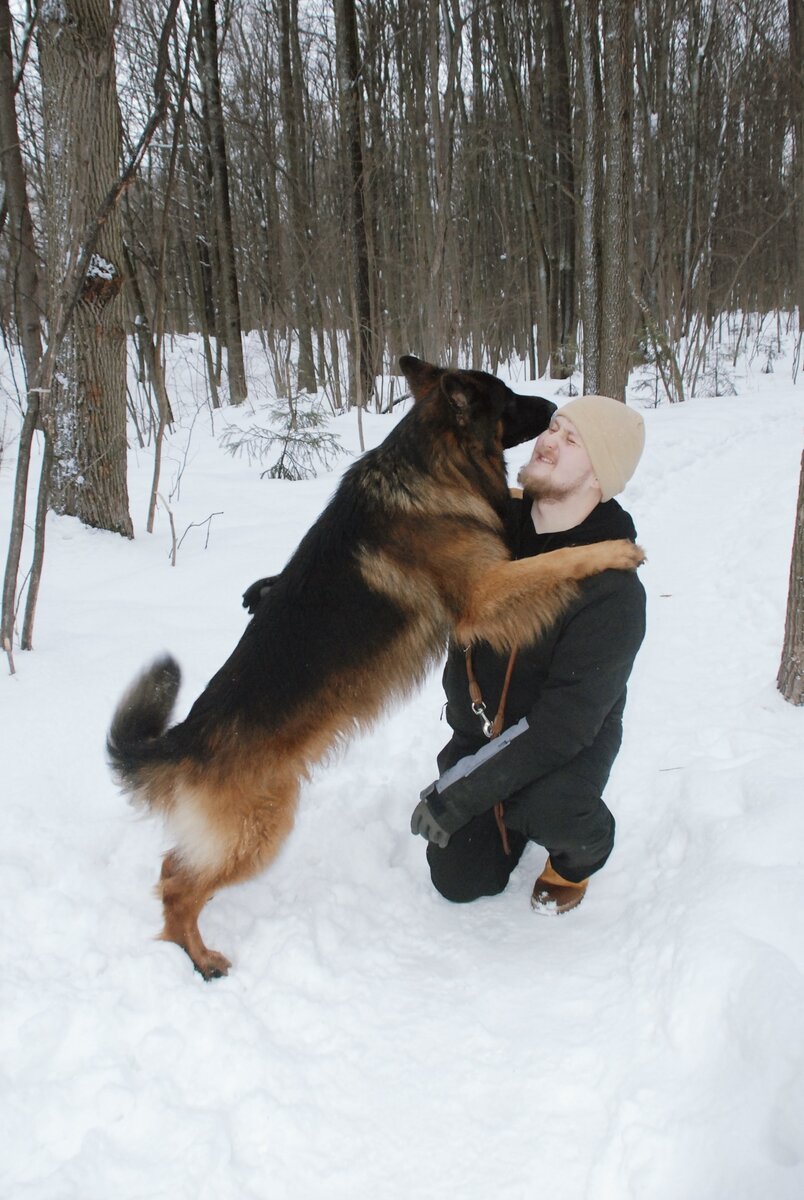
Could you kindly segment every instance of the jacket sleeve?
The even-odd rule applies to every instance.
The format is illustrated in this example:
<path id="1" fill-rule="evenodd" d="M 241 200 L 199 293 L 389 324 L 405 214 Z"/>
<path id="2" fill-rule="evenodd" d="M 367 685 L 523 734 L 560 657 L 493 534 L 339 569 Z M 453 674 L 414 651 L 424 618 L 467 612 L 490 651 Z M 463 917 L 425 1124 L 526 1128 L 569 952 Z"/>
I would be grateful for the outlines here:
<path id="1" fill-rule="evenodd" d="M 610 587 L 601 595 L 592 596 L 571 615 L 556 644 L 547 678 L 529 714 L 474 754 L 464 757 L 440 776 L 426 798 L 433 813 L 450 832 L 535 781 L 563 767 L 594 742 L 606 718 L 623 693 L 645 630 L 644 590 L 637 579 L 629 576 L 621 586 Z"/>

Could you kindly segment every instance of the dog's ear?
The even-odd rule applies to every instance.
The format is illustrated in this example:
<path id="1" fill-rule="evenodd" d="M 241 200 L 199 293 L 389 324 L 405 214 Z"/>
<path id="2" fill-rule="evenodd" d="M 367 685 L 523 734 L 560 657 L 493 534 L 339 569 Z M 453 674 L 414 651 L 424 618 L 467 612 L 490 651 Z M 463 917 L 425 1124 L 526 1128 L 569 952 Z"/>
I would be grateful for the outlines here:
<path id="1" fill-rule="evenodd" d="M 461 427 L 465 427 L 469 422 L 472 407 L 472 403 L 475 398 L 475 390 L 472 385 L 465 377 L 454 372 L 446 371 L 442 379 L 442 389 L 448 400 L 457 423 Z"/>
<path id="2" fill-rule="evenodd" d="M 412 355 L 404 355 L 399 360 L 399 366 L 411 388 L 415 400 L 419 400 L 436 384 L 443 373 L 442 369 Z"/>

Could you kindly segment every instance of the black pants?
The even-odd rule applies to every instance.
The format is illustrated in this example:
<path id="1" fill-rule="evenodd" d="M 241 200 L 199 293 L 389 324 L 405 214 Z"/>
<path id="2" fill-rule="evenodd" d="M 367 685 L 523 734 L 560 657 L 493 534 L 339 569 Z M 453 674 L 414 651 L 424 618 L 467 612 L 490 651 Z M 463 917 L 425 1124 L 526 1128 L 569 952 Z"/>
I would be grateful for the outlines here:
<path id="1" fill-rule="evenodd" d="M 433 884 L 446 899 L 456 902 L 469 902 L 484 896 L 495 895 L 503 891 L 527 844 L 527 837 L 514 831 L 509 831 L 510 856 L 505 853 L 493 809 L 470 822 L 452 835 L 447 846 L 442 849 L 430 842 L 427 847 L 427 858 Z"/>
<path id="2" fill-rule="evenodd" d="M 528 842 L 532 840 L 545 847 L 555 870 L 567 880 L 578 883 L 600 869 L 609 857 L 614 844 L 615 824 L 613 816 L 595 789 L 579 780 L 565 777 L 561 780 L 554 778 L 529 785 L 506 802 L 505 813 L 511 854 L 506 855 L 492 809 L 473 819 L 453 834 L 445 849 L 428 843 L 427 858 L 433 884 L 444 897 L 455 902 L 468 902 L 484 896 L 496 895 L 504 890 Z M 439 756 L 439 771 L 445 771 L 460 748 L 451 743 Z"/>

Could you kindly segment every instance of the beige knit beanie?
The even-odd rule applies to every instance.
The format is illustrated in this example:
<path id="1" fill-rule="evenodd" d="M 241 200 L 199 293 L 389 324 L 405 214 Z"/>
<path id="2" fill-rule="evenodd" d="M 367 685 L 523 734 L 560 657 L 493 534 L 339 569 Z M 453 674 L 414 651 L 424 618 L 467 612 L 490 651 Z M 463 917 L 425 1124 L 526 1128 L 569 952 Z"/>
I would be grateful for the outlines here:
<path id="1" fill-rule="evenodd" d="M 577 429 L 600 485 L 604 502 L 619 494 L 633 474 L 642 454 L 645 439 L 644 422 L 640 414 L 623 403 L 606 396 L 585 394 L 570 401 L 559 409 L 556 415 L 566 416 Z"/>

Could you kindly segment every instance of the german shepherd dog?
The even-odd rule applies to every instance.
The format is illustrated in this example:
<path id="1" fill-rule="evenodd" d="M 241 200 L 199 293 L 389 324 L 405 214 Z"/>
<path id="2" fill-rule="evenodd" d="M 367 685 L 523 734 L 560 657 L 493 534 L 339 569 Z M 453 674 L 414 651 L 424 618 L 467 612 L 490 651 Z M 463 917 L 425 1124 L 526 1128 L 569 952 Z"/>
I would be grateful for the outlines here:
<path id="1" fill-rule="evenodd" d="M 174 846 L 163 860 L 159 888 L 164 910 L 163 938 L 182 947 L 205 979 L 226 975 L 231 962 L 204 944 L 197 923 L 203 905 L 221 887 L 250 878 L 270 863 L 291 829 L 301 781 L 332 748 L 372 722 L 392 699 L 408 695 L 445 650 L 449 637 L 464 645 L 483 639 L 502 652 L 534 640 L 563 613 L 577 593 L 577 581 L 610 568 L 635 569 L 644 558 L 641 549 L 628 541 L 610 541 L 512 562 L 503 538 L 503 517 L 509 497 L 502 450 L 545 429 L 554 407 L 549 401 L 517 396 L 501 381 L 483 372 L 443 369 L 406 355 L 399 361 L 416 402 L 380 446 L 366 453 L 347 471 L 330 502 L 259 603 L 238 645 L 180 723 L 167 728 L 180 683 L 180 668 L 170 656 L 158 661 L 135 682 L 116 709 L 106 743 L 115 776 L 133 799 L 164 815 Z"/>

